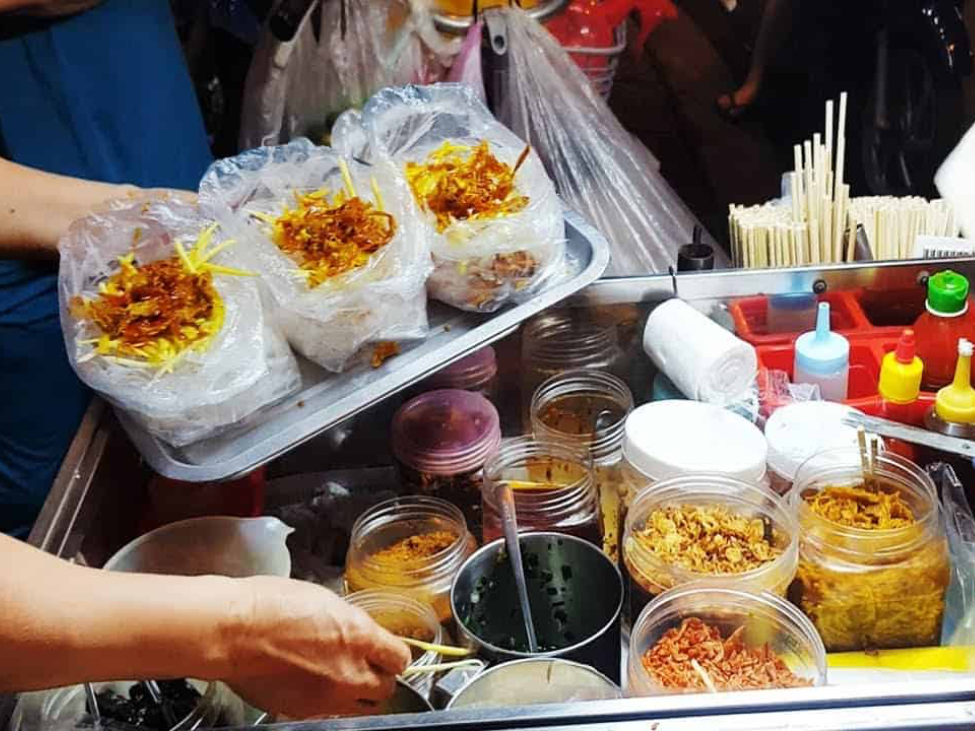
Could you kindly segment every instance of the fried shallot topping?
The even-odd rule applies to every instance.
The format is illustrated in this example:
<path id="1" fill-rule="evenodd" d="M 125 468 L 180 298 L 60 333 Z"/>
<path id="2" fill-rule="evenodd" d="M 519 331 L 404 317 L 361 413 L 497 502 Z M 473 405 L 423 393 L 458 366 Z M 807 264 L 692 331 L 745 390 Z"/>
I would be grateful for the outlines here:
<path id="1" fill-rule="evenodd" d="M 908 527 L 915 524 L 916 520 L 910 506 L 904 501 L 899 492 L 876 491 L 854 486 L 828 486 L 817 493 L 803 496 L 814 513 L 830 521 L 844 526 L 868 530 L 887 530 Z"/>
<path id="2" fill-rule="evenodd" d="M 432 212 L 436 217 L 438 232 L 444 232 L 454 221 L 495 218 L 520 211 L 528 205 L 530 198 L 517 192 L 515 184 L 516 173 L 530 152 L 530 147 L 526 146 L 513 168 L 501 161 L 491 153 L 486 139 L 474 147 L 446 141 L 436 150 L 430 153 L 425 163 L 407 163 L 406 175 L 415 198 L 421 207 Z"/>

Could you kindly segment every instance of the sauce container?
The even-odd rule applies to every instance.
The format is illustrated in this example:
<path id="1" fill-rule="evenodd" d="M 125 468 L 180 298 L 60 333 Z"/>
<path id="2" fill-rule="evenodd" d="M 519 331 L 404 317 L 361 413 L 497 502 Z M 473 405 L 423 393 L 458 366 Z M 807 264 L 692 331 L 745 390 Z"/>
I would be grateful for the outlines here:
<path id="1" fill-rule="evenodd" d="M 498 451 L 485 465 L 485 480 L 482 492 L 483 518 L 483 536 L 485 543 L 494 540 L 503 534 L 500 504 L 496 491 L 502 485 L 511 486 L 520 531 L 550 531 L 571 534 L 589 541 L 598 546 L 602 546 L 602 534 L 599 517 L 599 499 L 590 456 L 583 448 L 573 445 L 522 437 L 504 441 Z"/>
<path id="2" fill-rule="evenodd" d="M 767 591 L 784 596 L 796 573 L 799 540 L 798 525 L 787 504 L 767 489 L 719 475 L 702 473 L 664 481 L 642 491 L 635 501 L 627 517 L 622 546 L 622 557 L 628 579 L 629 612 L 627 616 L 632 622 L 652 599 L 667 590 L 685 584 L 705 579 L 717 584 L 750 591 Z M 746 520 L 748 530 L 757 531 L 755 539 L 765 541 L 773 550 L 769 552 L 771 558 L 755 568 L 737 573 L 703 573 L 667 560 L 646 545 L 638 535 L 656 520 L 672 520 L 660 517 L 666 510 L 675 508 L 702 509 L 718 509 Z M 705 535 L 695 541 L 695 547 L 712 539 Z"/>
<path id="3" fill-rule="evenodd" d="M 531 409 L 532 432 L 537 439 L 575 444 L 587 450 L 593 459 L 597 491 L 599 495 L 603 549 L 612 558 L 618 558 L 620 518 L 620 495 L 622 491 L 622 445 L 626 418 L 634 407 L 633 396 L 626 384 L 616 376 L 598 371 L 575 370 L 550 378 L 537 389 L 532 400 Z"/>
<path id="4" fill-rule="evenodd" d="M 451 581 L 465 561 L 475 550 L 476 544 L 459 509 L 444 500 L 426 497 L 393 498 L 379 504 L 364 513 L 353 526 L 346 560 L 345 583 L 347 593 L 370 589 L 381 589 L 407 595 L 432 607 L 441 624 L 451 621 L 450 594 Z M 443 546 L 441 550 L 427 550 L 423 544 L 439 538 Z M 410 548 L 409 541 L 422 537 L 421 545 Z"/>
<path id="5" fill-rule="evenodd" d="M 643 657 L 671 630 L 679 628 L 686 620 L 695 618 L 719 630 L 722 637 L 728 639 L 737 629 L 744 645 L 749 648 L 765 648 L 782 661 L 802 685 L 819 686 L 826 684 L 827 665 L 825 648 L 814 627 L 802 613 L 782 598 L 769 593 L 754 593 L 700 582 L 673 589 L 661 595 L 645 608 L 635 623 L 631 635 L 627 665 L 627 695 L 636 696 L 708 691 L 703 678 L 700 685 L 682 690 L 663 686 L 646 668 Z"/>
<path id="6" fill-rule="evenodd" d="M 444 498 L 460 508 L 468 526 L 475 536 L 480 534 L 481 489 L 485 461 L 498 449 L 501 439 L 499 414 L 490 401 L 478 394 L 463 390 L 447 389 L 425 393 L 407 402 L 394 415 L 392 427 L 392 449 L 404 489 L 409 493 Z"/>
<path id="7" fill-rule="evenodd" d="M 795 583 L 788 595 L 815 624 L 829 652 L 933 646 L 939 644 L 950 570 L 944 521 L 933 481 L 917 464 L 891 453 L 881 453 L 873 459 L 872 473 L 865 482 L 859 449 L 835 449 L 814 456 L 800 468 L 791 497 L 792 509 L 798 517 L 801 533 L 799 565 Z M 866 488 L 887 493 L 911 508 L 914 524 L 888 529 L 869 529 L 844 525 L 814 511 L 809 501 L 829 488 Z"/>
<path id="8" fill-rule="evenodd" d="M 451 602 L 462 638 L 478 649 L 479 655 L 495 662 L 535 657 L 559 657 L 590 665 L 617 683 L 620 676 L 620 617 L 623 601 L 623 584 L 618 568 L 599 548 L 584 540 L 556 533 L 528 533 L 518 537 L 523 556 L 532 615 L 540 647 L 537 654 L 529 654 L 512 571 L 502 539 L 487 544 L 469 558 L 457 575 L 451 590 Z"/>

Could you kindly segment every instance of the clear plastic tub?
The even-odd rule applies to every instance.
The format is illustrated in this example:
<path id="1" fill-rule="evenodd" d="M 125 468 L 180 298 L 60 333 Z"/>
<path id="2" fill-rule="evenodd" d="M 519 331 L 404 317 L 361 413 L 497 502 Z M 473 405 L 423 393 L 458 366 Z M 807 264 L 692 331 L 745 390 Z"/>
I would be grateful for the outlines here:
<path id="1" fill-rule="evenodd" d="M 806 499 L 829 487 L 864 487 L 860 450 L 843 448 L 822 452 L 806 462 L 798 471 L 790 503 L 798 519 L 801 532 L 799 567 L 789 598 L 814 622 L 829 652 L 933 646 L 939 644 L 950 568 L 944 521 L 934 483 L 918 465 L 891 453 L 881 453 L 875 458 L 871 485 L 876 481 L 884 492 L 897 493 L 910 508 L 915 521 L 912 525 L 890 529 L 851 528 L 825 518 L 813 511 Z"/>
<path id="2" fill-rule="evenodd" d="M 702 473 L 660 482 L 638 494 L 628 514 L 623 537 L 622 557 L 628 579 L 629 607 L 628 618 L 632 621 L 650 601 L 666 590 L 699 580 L 709 580 L 715 583 L 755 592 L 765 591 L 784 596 L 796 573 L 799 541 L 798 524 L 786 503 L 767 489 L 720 475 Z M 655 511 L 677 506 L 718 507 L 750 519 L 760 519 L 764 524 L 766 540 L 781 553 L 759 567 L 741 573 L 703 574 L 666 561 L 635 538 L 635 533 L 643 529 Z"/>
<path id="3" fill-rule="evenodd" d="M 696 618 L 719 629 L 723 638 L 727 638 L 737 629 L 744 627 L 741 638 L 746 647 L 757 648 L 767 645 L 769 650 L 781 659 L 792 673 L 810 686 L 820 686 L 826 683 L 827 664 L 825 648 L 814 626 L 801 612 L 788 602 L 768 592 L 754 593 L 715 585 L 709 582 L 698 582 L 667 591 L 646 607 L 634 625 L 630 641 L 627 672 L 627 696 L 638 696 L 694 692 L 707 692 L 705 686 L 685 690 L 669 689 L 660 684 L 644 667 L 643 657 L 669 629 L 680 627 L 685 619 Z"/>
<path id="4" fill-rule="evenodd" d="M 485 346 L 439 371 L 420 384 L 423 390 L 457 389 L 471 391 L 479 394 L 495 404 L 498 396 L 498 383 L 496 354 L 493 346 Z"/>
<path id="5" fill-rule="evenodd" d="M 405 595 L 381 590 L 365 590 L 346 595 L 345 601 L 364 610 L 381 626 L 395 635 L 437 644 L 444 644 L 444 631 L 436 614 L 430 606 Z M 441 662 L 440 654 L 433 651 L 424 651 L 411 647 L 412 659 L 409 667 L 414 668 L 435 665 Z M 428 697 L 433 687 L 435 673 L 422 673 L 413 676 L 404 682 Z"/>
<path id="6" fill-rule="evenodd" d="M 476 548 L 476 542 L 468 530 L 463 515 L 457 507 L 444 500 L 427 497 L 392 498 L 363 513 L 353 526 L 346 560 L 345 583 L 347 593 L 370 589 L 382 589 L 406 595 L 431 606 L 441 624 L 451 621 L 450 590 L 453 579 L 460 567 Z M 433 554 L 404 561 L 382 560 L 377 554 L 409 538 L 445 531 L 455 536 L 449 546 Z"/>

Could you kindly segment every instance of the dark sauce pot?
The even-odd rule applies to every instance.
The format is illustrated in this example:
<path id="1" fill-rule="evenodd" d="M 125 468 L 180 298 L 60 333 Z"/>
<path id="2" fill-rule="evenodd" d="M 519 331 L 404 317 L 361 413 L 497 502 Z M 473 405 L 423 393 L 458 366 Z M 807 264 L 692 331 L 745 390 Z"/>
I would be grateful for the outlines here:
<path id="1" fill-rule="evenodd" d="M 564 534 L 545 532 L 522 534 L 519 539 L 524 561 L 530 603 L 540 651 L 534 654 L 529 652 L 514 582 L 503 539 L 487 544 L 471 556 L 461 568 L 452 585 L 451 602 L 454 616 L 462 636 L 477 648 L 480 655 L 494 662 L 534 657 L 559 657 L 590 665 L 618 684 L 620 677 L 620 618 L 623 599 L 623 582 L 618 568 L 599 548 L 584 540 Z"/>

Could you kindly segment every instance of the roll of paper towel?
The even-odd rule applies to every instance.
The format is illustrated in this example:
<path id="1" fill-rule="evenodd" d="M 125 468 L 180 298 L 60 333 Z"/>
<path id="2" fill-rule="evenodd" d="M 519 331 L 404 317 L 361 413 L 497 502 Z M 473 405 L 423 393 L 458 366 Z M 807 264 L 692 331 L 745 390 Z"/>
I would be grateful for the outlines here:
<path id="1" fill-rule="evenodd" d="M 644 349 L 656 365 L 688 398 L 720 405 L 739 400 L 743 392 L 751 387 L 757 372 L 757 359 L 754 347 L 740 339 L 682 300 L 672 299 L 656 307 L 648 318 L 643 341 Z"/>

